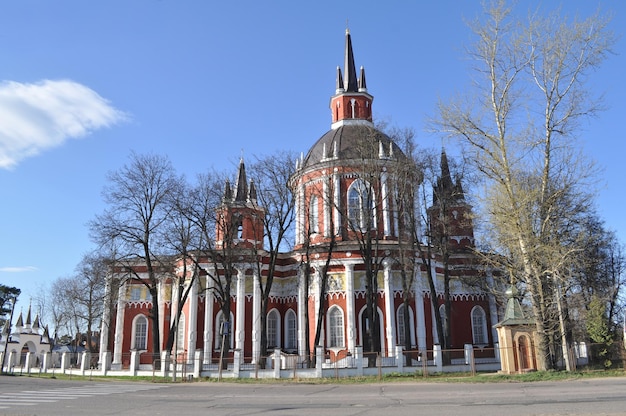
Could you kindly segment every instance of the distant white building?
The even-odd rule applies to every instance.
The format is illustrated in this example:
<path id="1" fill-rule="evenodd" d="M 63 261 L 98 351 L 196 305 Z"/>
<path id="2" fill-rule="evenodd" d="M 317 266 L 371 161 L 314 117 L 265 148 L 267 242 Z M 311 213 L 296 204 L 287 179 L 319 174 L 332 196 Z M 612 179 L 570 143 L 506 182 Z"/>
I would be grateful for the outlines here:
<path id="1" fill-rule="evenodd" d="M 11 332 L 11 322 L 7 321 L 0 335 L 0 359 L 4 371 L 9 371 L 13 368 L 17 367 L 24 368 L 31 368 L 38 367 L 42 364 L 44 355 L 52 350 L 47 327 L 42 329 L 38 315 L 32 321 L 30 306 L 24 323 L 22 313 L 20 313 L 13 332 Z"/>

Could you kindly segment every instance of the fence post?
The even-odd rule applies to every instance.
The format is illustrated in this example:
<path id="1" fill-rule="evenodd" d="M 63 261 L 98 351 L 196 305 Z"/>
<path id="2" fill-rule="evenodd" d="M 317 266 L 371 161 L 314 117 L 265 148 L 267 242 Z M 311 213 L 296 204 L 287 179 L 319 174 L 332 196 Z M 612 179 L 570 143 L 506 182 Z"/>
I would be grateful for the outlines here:
<path id="1" fill-rule="evenodd" d="M 465 364 L 468 365 L 470 364 L 470 355 L 473 348 L 473 345 L 471 344 L 464 344 L 464 356 Z"/>
<path id="2" fill-rule="evenodd" d="M 15 351 L 11 351 L 9 354 L 9 356 L 7 362 L 7 371 L 5 372 L 9 373 L 11 372 L 15 365 L 15 359 L 16 353 Z"/>
<path id="3" fill-rule="evenodd" d="M 44 352 L 42 358 L 42 370 L 43 372 L 47 372 L 47 371 L 50 366 L 50 359 L 51 357 L 50 352 Z"/>
<path id="4" fill-rule="evenodd" d="M 240 376 L 241 362 L 241 349 L 234 349 L 233 354 L 233 374 L 234 378 L 239 378 Z"/>
<path id="5" fill-rule="evenodd" d="M 85 375 L 85 372 L 89 369 L 90 365 L 91 355 L 89 351 L 85 351 L 82 353 L 81 368 L 82 375 Z"/>
<path id="6" fill-rule="evenodd" d="M 61 370 L 64 375 L 65 373 L 65 371 L 68 367 L 68 354 L 67 352 L 63 352 L 61 358 Z"/>
<path id="7" fill-rule="evenodd" d="M 139 362 L 139 355 L 138 351 L 134 350 L 136 351 L 131 351 L 130 364 L 130 375 L 132 376 L 136 376 Z"/>
<path id="8" fill-rule="evenodd" d="M 199 379 L 202 367 L 203 359 L 203 351 L 201 350 L 196 350 L 194 354 L 195 354 L 194 361 L 194 378 Z"/>
<path id="9" fill-rule="evenodd" d="M 103 376 L 106 376 L 111 367 L 111 352 L 109 351 L 105 351 L 100 355 L 102 362 L 100 362 L 101 369 L 100 367 L 100 369 Z"/>
<path id="10" fill-rule="evenodd" d="M 470 365 L 470 369 L 472 376 L 475 375 L 475 369 L 474 352 L 473 345 L 471 344 L 465 344 L 464 347 L 465 364 Z"/>
<path id="11" fill-rule="evenodd" d="M 170 356 L 167 351 L 162 351 L 161 354 L 161 367 L 160 365 L 161 371 L 161 375 L 162 377 L 166 377 L 169 370 L 170 362 Z"/>
<path id="12" fill-rule="evenodd" d="M 32 364 L 32 360 L 34 356 L 34 353 L 30 352 L 26 353 L 25 361 L 25 365 L 27 374 L 30 374 L 30 369 Z"/>
<path id="13" fill-rule="evenodd" d="M 441 347 L 440 345 L 434 345 L 433 348 L 433 356 L 435 364 L 436 367 L 438 372 L 443 372 L 442 352 Z"/>
<path id="14" fill-rule="evenodd" d="M 281 360 L 281 352 L 280 348 L 276 348 L 274 351 L 273 357 L 274 365 L 274 378 L 278 379 L 280 378 Z"/>
<path id="15" fill-rule="evenodd" d="M 356 346 L 356 354 L 355 352 L 356 358 L 355 356 L 357 371 L 357 376 L 363 376 L 363 347 L 361 346 Z"/>
<path id="16" fill-rule="evenodd" d="M 404 369 L 404 361 L 403 350 L 404 350 L 403 346 L 396 346 L 395 352 L 396 358 L 396 362 L 398 370 L 399 373 L 403 373 Z"/>
<path id="17" fill-rule="evenodd" d="M 316 352 L 316 369 L 315 374 L 317 378 L 322 378 L 322 366 L 324 358 L 324 351 L 322 346 L 316 346 L 315 350 Z"/>

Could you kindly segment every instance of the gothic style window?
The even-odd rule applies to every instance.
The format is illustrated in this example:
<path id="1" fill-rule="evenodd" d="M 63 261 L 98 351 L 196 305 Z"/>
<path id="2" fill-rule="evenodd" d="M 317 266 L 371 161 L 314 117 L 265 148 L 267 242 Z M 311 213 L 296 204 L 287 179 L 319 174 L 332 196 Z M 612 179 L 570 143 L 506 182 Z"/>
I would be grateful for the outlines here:
<path id="1" fill-rule="evenodd" d="M 286 314 L 285 319 L 286 320 L 285 327 L 286 334 L 285 335 L 285 348 L 288 350 L 295 350 L 297 347 L 297 322 L 296 315 L 294 311 L 290 309 Z"/>
<path id="2" fill-rule="evenodd" d="M 147 350 L 147 330 L 148 326 L 147 323 L 147 319 L 144 315 L 140 315 L 136 317 L 133 328 L 134 332 L 133 341 L 133 350 Z"/>
<path id="3" fill-rule="evenodd" d="M 439 308 L 439 312 L 441 317 L 444 334 L 448 332 L 448 327 L 449 323 L 445 312 L 445 306 L 443 303 Z M 440 342 L 444 342 L 441 339 Z"/>
<path id="4" fill-rule="evenodd" d="M 328 347 L 331 348 L 335 347 L 340 348 L 344 348 L 344 330 L 343 313 L 341 309 L 337 306 L 333 306 L 328 312 L 328 324 L 327 328 L 328 332 Z"/>
<path id="5" fill-rule="evenodd" d="M 317 196 L 312 196 L 310 201 L 309 220 L 310 233 L 319 233 L 319 210 L 318 201 L 319 201 Z"/>
<path id="6" fill-rule="evenodd" d="M 223 311 L 219 311 L 216 317 L 215 323 L 216 323 L 214 331 L 214 349 L 219 351 L 221 349 L 222 341 L 222 335 L 220 331 L 222 327 L 222 322 L 225 322 Z M 232 348 L 234 345 L 234 317 L 232 313 L 230 315 L 230 325 L 228 329 L 229 333 L 228 336 L 230 340 L 230 347 Z"/>
<path id="7" fill-rule="evenodd" d="M 184 349 L 185 333 L 185 315 L 181 313 L 177 329 L 177 348 L 180 349 Z"/>
<path id="8" fill-rule="evenodd" d="M 396 318 L 397 328 L 397 344 L 401 346 L 405 346 L 406 336 L 406 332 L 404 318 L 404 309 L 405 307 L 403 303 L 398 309 Z"/>
<path id="9" fill-rule="evenodd" d="M 473 338 L 473 344 L 478 345 L 484 345 L 488 344 L 487 330 L 486 321 L 486 316 L 483 308 L 479 306 L 475 306 L 471 311 L 471 315 Z"/>
<path id="10" fill-rule="evenodd" d="M 348 216 L 350 223 L 352 229 L 365 231 L 365 229 L 369 227 L 373 229 L 376 225 L 374 211 L 374 196 L 370 185 L 360 179 L 356 179 L 351 185 L 348 190 L 347 197 Z"/>
<path id="11" fill-rule="evenodd" d="M 404 346 L 406 342 L 406 337 L 410 335 L 410 328 L 407 329 L 405 326 L 404 315 L 405 305 L 401 304 L 397 310 L 397 314 L 396 318 L 398 338 L 397 339 L 397 345 Z M 411 313 L 410 309 L 408 313 Z"/>
<path id="12" fill-rule="evenodd" d="M 267 320 L 267 346 L 268 348 L 280 346 L 279 333 L 278 326 L 279 328 L 279 316 L 277 310 L 273 310 L 268 313 Z"/>

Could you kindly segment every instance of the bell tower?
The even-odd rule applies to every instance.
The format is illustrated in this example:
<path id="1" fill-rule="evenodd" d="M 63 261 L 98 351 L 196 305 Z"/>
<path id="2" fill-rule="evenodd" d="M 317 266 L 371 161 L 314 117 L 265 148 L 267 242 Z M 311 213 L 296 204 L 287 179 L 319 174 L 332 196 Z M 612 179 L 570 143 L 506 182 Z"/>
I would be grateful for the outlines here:
<path id="1" fill-rule="evenodd" d="M 365 71 L 363 67 L 360 68 L 360 75 L 357 79 L 357 74 L 355 65 L 351 37 L 348 28 L 346 34 L 344 61 L 344 74 L 338 66 L 337 71 L 336 90 L 335 95 L 331 97 L 330 106 L 332 117 L 332 128 L 334 129 L 347 124 L 372 124 L 372 106 L 373 96 L 368 93 L 366 85 Z"/>
<path id="2" fill-rule="evenodd" d="M 265 210 L 258 205 L 256 188 L 253 181 L 247 182 L 244 159 L 242 158 L 239 165 L 234 194 L 229 181 L 226 180 L 222 199 L 222 203 L 218 209 L 216 225 L 216 245 L 217 249 L 232 248 L 246 248 L 263 249 L 264 221 Z"/>
<path id="3" fill-rule="evenodd" d="M 471 206 L 466 203 L 464 193 L 460 179 L 456 178 L 456 183 L 453 182 L 450 172 L 447 156 L 442 148 L 440 166 L 441 174 L 433 188 L 433 205 L 429 208 L 430 226 L 433 237 L 444 240 L 445 238 L 451 248 L 469 248 L 474 247 L 474 242 L 473 225 L 471 215 Z"/>

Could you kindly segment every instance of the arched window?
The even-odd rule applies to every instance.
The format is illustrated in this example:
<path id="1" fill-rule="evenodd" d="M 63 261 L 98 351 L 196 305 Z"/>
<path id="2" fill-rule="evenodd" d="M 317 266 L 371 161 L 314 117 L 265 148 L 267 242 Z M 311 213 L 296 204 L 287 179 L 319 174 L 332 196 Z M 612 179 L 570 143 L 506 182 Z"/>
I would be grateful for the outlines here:
<path id="1" fill-rule="evenodd" d="M 285 343 L 284 347 L 288 350 L 297 350 L 297 320 L 296 313 L 291 309 L 287 311 L 285 318 Z"/>
<path id="2" fill-rule="evenodd" d="M 142 315 L 138 315 L 135 319 L 133 326 L 133 350 L 147 350 L 147 335 L 148 325 L 147 318 Z"/>
<path id="3" fill-rule="evenodd" d="M 347 195 L 347 211 L 351 229 L 364 231 L 368 228 L 373 230 L 376 226 L 375 218 L 374 197 L 373 192 L 370 185 L 361 179 L 357 179 L 349 187 Z"/>
<path id="4" fill-rule="evenodd" d="M 448 333 L 448 329 L 449 323 L 446 315 L 445 306 L 443 303 L 439 308 L 439 311 L 442 322 L 443 332 L 445 333 L 440 335 L 440 339 L 441 337 L 442 339 L 444 335 L 445 334 Z M 444 342 L 443 341 L 441 338 L 440 342 Z"/>
<path id="5" fill-rule="evenodd" d="M 274 309 L 268 313 L 266 325 L 267 325 L 267 347 L 271 348 L 280 347 L 279 316 L 278 312 Z"/>
<path id="6" fill-rule="evenodd" d="M 318 206 L 319 200 L 317 196 L 312 196 L 310 202 L 309 217 L 309 221 L 310 233 L 319 233 L 319 204 Z"/>
<path id="7" fill-rule="evenodd" d="M 334 306 L 329 309 L 327 315 L 328 319 L 327 324 L 327 329 L 328 337 L 327 346 L 330 348 L 343 348 L 345 344 L 344 341 L 344 327 L 343 312 L 338 306 Z"/>
<path id="8" fill-rule="evenodd" d="M 180 349 L 184 349 L 185 347 L 184 340 L 185 342 L 185 317 L 184 313 L 181 312 L 177 328 L 177 348 Z"/>
<path id="9" fill-rule="evenodd" d="M 484 345 L 488 344 L 487 328 L 486 321 L 486 316 L 485 312 L 481 306 L 475 306 L 471 312 L 472 329 L 473 337 L 473 344 L 478 345 Z"/>
<path id="10" fill-rule="evenodd" d="M 225 322 L 223 311 L 219 311 L 216 317 L 215 324 L 216 322 L 214 333 L 215 333 L 214 340 L 214 349 L 219 351 L 221 349 L 222 341 L 222 333 L 221 335 L 222 322 Z M 228 328 L 227 327 L 228 333 L 226 336 L 230 337 L 229 338 L 231 348 L 234 344 L 234 317 L 232 313 L 230 315 L 230 324 Z"/>
<path id="11" fill-rule="evenodd" d="M 404 314 L 405 307 L 402 303 L 397 310 L 396 320 L 397 330 L 397 345 L 404 346 L 408 336 L 411 344 L 414 344 L 414 338 L 412 329 L 413 327 L 413 316 L 411 308 L 409 308 L 409 327 L 407 328 L 405 327 Z"/>

